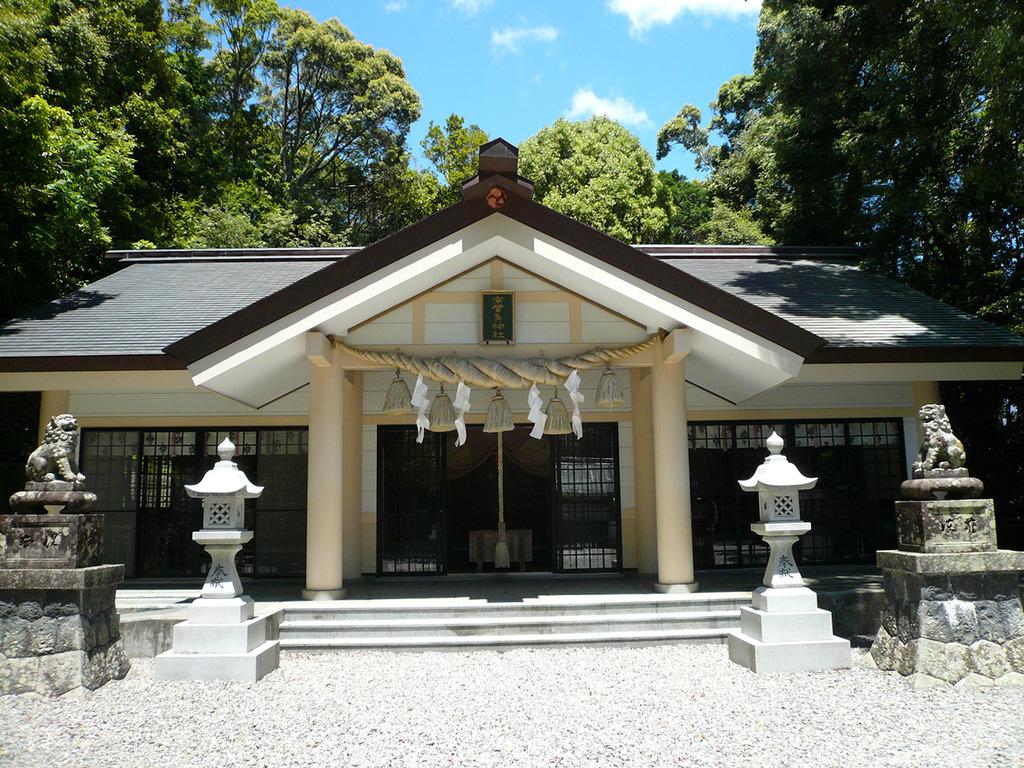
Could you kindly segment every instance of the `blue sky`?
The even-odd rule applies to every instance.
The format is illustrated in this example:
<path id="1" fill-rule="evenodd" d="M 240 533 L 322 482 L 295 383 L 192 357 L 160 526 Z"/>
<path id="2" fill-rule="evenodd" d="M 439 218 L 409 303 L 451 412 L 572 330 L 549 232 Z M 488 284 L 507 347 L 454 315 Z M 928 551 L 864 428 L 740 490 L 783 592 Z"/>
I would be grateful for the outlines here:
<path id="1" fill-rule="evenodd" d="M 409 142 L 416 155 L 429 121 L 442 122 L 453 111 L 478 124 L 493 137 L 501 136 L 517 144 L 560 116 L 585 118 L 596 112 L 610 115 L 638 135 L 653 157 L 658 128 L 688 102 L 705 110 L 725 79 L 751 70 L 760 0 L 472 0 L 285 0 L 284 4 L 303 8 L 322 20 L 334 16 L 351 29 L 360 40 L 387 49 L 402 59 L 408 78 L 422 98 L 423 114 L 410 133 Z M 696 176 L 691 155 L 679 148 L 657 166 Z"/>

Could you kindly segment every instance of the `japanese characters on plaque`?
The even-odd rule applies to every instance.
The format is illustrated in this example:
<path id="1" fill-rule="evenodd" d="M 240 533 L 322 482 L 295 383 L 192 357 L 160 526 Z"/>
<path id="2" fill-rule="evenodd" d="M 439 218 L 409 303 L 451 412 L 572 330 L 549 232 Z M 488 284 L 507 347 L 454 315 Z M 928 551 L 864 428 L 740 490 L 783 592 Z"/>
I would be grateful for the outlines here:
<path id="1" fill-rule="evenodd" d="M 482 322 L 481 337 L 482 343 L 514 343 L 515 312 L 514 297 L 514 291 L 492 291 L 481 291 L 481 318 Z"/>

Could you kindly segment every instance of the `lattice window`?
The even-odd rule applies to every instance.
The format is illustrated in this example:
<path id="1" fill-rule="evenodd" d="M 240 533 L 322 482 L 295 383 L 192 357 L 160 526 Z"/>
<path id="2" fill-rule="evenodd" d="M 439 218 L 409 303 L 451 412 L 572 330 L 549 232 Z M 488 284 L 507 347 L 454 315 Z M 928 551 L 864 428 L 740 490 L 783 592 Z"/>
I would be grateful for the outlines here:
<path id="1" fill-rule="evenodd" d="M 894 545 L 893 500 L 899 498 L 899 484 L 905 477 L 902 426 L 900 419 L 832 419 L 825 421 L 796 420 L 777 424 L 732 422 L 690 423 L 690 467 L 694 547 L 698 567 L 750 566 L 765 562 L 767 551 L 748 527 L 760 512 L 756 495 L 740 492 L 736 479 L 749 477 L 766 456 L 764 441 L 773 429 L 786 440 L 786 455 L 806 475 L 820 478 L 815 489 L 800 493 L 800 516 L 813 524 L 813 530 L 799 541 L 798 557 L 805 563 L 872 563 L 874 551 Z M 726 435 L 731 430 L 733 440 L 715 448 L 714 435 Z M 774 501 L 761 513 L 774 512 Z"/>
<path id="2" fill-rule="evenodd" d="M 212 431 L 206 432 L 205 441 L 205 454 L 217 460 L 217 447 L 225 438 L 229 438 L 236 447 L 235 456 L 235 461 L 244 456 L 252 456 L 256 455 L 257 439 L 257 433 L 254 429 L 246 431 Z"/>
<path id="3" fill-rule="evenodd" d="M 555 519 L 556 541 L 554 568 L 559 571 L 615 571 L 621 567 L 621 540 L 618 480 L 618 430 L 616 424 L 588 424 L 582 439 L 578 440 L 572 434 L 551 438 L 555 454 Z"/>
<path id="4" fill-rule="evenodd" d="M 416 443 L 416 428 L 402 426 L 380 426 L 378 430 L 378 518 L 378 574 L 440 574 L 446 571 L 446 530 L 443 508 L 443 497 L 445 489 L 446 444 L 442 433 L 427 432 L 422 443 Z"/>
<path id="5" fill-rule="evenodd" d="M 164 456 L 171 457 L 195 455 L 195 431 L 148 431 L 143 433 L 142 448 L 143 456 Z"/>
<path id="6" fill-rule="evenodd" d="M 80 463 L 90 487 L 98 492 L 100 508 L 109 512 L 104 537 L 105 558 L 114 550 L 114 562 L 127 562 L 131 576 L 184 576 L 201 574 L 206 558 L 191 539 L 192 532 L 204 526 L 204 517 L 200 502 L 187 496 L 182 485 L 195 481 L 218 460 L 216 447 L 229 433 L 237 449 L 235 459 L 253 482 L 270 486 L 259 501 L 247 500 L 243 525 L 256 533 L 255 543 L 245 548 L 238 564 L 242 572 L 295 577 L 305 570 L 306 456 L 308 452 L 308 431 L 304 428 L 282 428 L 271 430 L 192 430 L 170 429 L 132 430 L 83 430 Z M 113 512 L 122 511 L 115 532 Z M 232 524 L 222 519 L 220 526 Z M 119 548 L 111 551 L 111 541 Z"/>
<path id="7" fill-rule="evenodd" d="M 795 447 L 825 447 L 847 445 L 845 423 L 820 423 L 816 422 L 808 423 L 794 424 Z"/>
<path id="8" fill-rule="evenodd" d="M 790 517 L 795 514 L 793 501 L 792 497 L 786 496 L 776 496 L 774 499 L 774 515 L 782 517 Z"/>
<path id="9" fill-rule="evenodd" d="M 139 431 L 83 430 L 80 463 L 82 471 L 86 475 L 88 487 L 98 495 L 97 511 L 134 511 L 136 504 Z"/>
<path id="10" fill-rule="evenodd" d="M 231 502 L 207 501 L 207 523 L 209 527 L 231 527 L 232 521 L 234 504 Z"/>

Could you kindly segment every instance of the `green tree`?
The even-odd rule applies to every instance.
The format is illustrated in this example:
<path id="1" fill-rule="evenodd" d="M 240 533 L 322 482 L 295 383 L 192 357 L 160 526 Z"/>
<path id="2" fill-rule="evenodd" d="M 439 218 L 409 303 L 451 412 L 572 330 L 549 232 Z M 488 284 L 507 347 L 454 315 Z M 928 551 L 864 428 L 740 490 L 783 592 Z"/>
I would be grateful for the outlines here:
<path id="1" fill-rule="evenodd" d="M 711 197 L 706 181 L 685 179 L 676 171 L 668 172 L 662 171 L 657 174 L 656 185 L 657 205 L 666 213 L 667 225 L 658 238 L 658 242 L 669 243 L 728 244 L 771 244 L 771 239 L 765 235 L 746 208 L 735 209 Z"/>
<path id="2" fill-rule="evenodd" d="M 708 192 L 737 209 L 748 209 L 765 231 L 779 242 L 797 244 L 857 243 L 868 248 L 868 263 L 971 311 L 986 312 L 997 322 L 1012 323 L 1024 300 L 1014 299 L 1024 287 L 1024 274 L 1017 266 L 1024 235 L 1024 153 L 1020 152 L 1024 107 L 1024 6 L 1005 0 L 973 5 L 947 0 L 900 3 L 765 0 L 753 73 L 733 78 L 721 87 L 708 124 L 701 127 L 691 106 L 663 128 L 659 140 L 659 155 L 677 144 L 698 153 L 698 162 L 710 169 Z"/>
<path id="3" fill-rule="evenodd" d="M 349 30 L 335 19 L 320 23 L 304 11 L 284 10 L 281 14 L 264 61 L 265 107 L 274 131 L 279 154 L 279 176 L 292 196 L 298 196 L 337 161 L 349 166 L 365 166 L 403 146 L 410 126 L 420 115 L 420 99 L 406 79 L 400 59 L 357 40 Z"/>
<path id="4" fill-rule="evenodd" d="M 617 123 L 605 117 L 594 117 L 585 121 L 571 122 L 561 118 L 522 143 L 519 164 L 520 173 L 535 182 L 535 197 L 539 202 L 627 242 L 653 242 L 668 224 L 666 214 L 657 204 L 655 175 L 653 160 L 634 135 Z"/>
<path id="5" fill-rule="evenodd" d="M 866 247 L 865 264 L 955 305 L 1018 331 L 1024 329 L 1024 91 L 1024 6 L 1013 0 L 965 3 L 954 0 L 863 1 L 764 0 L 753 72 L 724 83 L 703 127 L 690 107 L 663 129 L 661 149 L 678 145 L 698 153 L 698 161 L 710 169 L 708 192 L 737 210 L 748 210 L 769 236 L 785 244 L 856 244 Z M 1020 447 L 1024 442 L 1024 386 L 1017 383 L 943 387 L 953 421 L 972 454 L 972 469 L 990 483 L 1003 506 L 1001 522 L 1024 543 L 1024 473 Z"/>
<path id="6" fill-rule="evenodd" d="M 416 170 L 410 167 L 410 157 L 405 149 L 396 147 L 380 159 L 364 167 L 352 169 L 348 177 L 350 198 L 345 206 L 347 231 L 353 244 L 370 244 L 436 211 L 440 184 L 434 175 L 424 170 Z"/>
<path id="7" fill-rule="evenodd" d="M 135 81 L 127 82 L 128 98 L 116 99 L 112 89 L 127 78 L 122 53 L 131 46 L 125 39 L 115 44 L 94 14 L 71 7 L 55 7 L 42 1 L 17 0 L 0 7 L 0 145 L 0 266 L 4 273 L 0 295 L 4 315 L 14 314 L 70 289 L 102 267 L 101 250 L 112 242 L 105 214 L 121 186 L 130 186 L 136 179 L 133 166 L 141 141 L 131 133 L 129 101 Z M 112 103 L 120 119 L 107 119 Z"/>
<path id="8" fill-rule="evenodd" d="M 421 142 L 424 155 L 434 166 L 444 181 L 444 186 L 439 190 L 438 204 L 440 208 L 460 201 L 462 197 L 460 184 L 477 173 L 478 153 L 479 147 L 490 139 L 488 134 L 476 124 L 466 126 L 464 118 L 454 113 L 448 117 L 443 126 L 430 122 L 425 138 Z"/>
<path id="9" fill-rule="evenodd" d="M 213 88 L 212 106 L 218 118 L 217 133 L 231 176 L 237 179 L 250 177 L 261 165 L 266 147 L 266 126 L 258 104 L 261 86 L 260 73 L 276 23 L 282 13 L 275 0 L 210 0 L 209 11 L 218 43 L 208 69 Z"/>

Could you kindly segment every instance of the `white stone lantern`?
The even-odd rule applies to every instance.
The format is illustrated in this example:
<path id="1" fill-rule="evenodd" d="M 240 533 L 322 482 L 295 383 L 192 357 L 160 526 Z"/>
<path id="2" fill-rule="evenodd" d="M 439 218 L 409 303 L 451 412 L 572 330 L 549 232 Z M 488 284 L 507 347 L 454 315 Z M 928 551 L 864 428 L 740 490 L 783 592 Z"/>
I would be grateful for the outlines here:
<path id="1" fill-rule="evenodd" d="M 260 497 L 264 488 L 252 484 L 233 460 L 235 446 L 226 437 L 218 447 L 219 461 L 207 472 L 199 483 L 184 486 L 188 496 L 202 499 L 203 513 L 203 529 L 193 533 L 193 540 L 202 545 L 211 557 L 211 565 L 201 593 L 202 598 L 236 598 L 243 593 L 234 558 L 244 545 L 252 540 L 254 534 L 244 528 L 245 499 Z"/>
<path id="2" fill-rule="evenodd" d="M 219 460 L 198 484 L 184 486 L 189 496 L 203 500 L 203 528 L 193 533 L 193 539 L 210 554 L 211 564 L 199 598 L 188 605 L 188 619 L 174 626 L 172 648 L 155 659 L 155 673 L 158 678 L 255 681 L 278 667 L 280 641 L 267 639 L 267 616 L 255 617 L 253 600 L 244 594 L 234 560 L 241 547 L 252 540 L 254 534 L 244 528 L 245 499 L 259 497 L 264 488 L 252 484 L 233 460 L 235 446 L 226 438 L 218 447 Z"/>
<path id="3" fill-rule="evenodd" d="M 751 530 L 764 538 L 770 550 L 762 585 L 752 593 L 752 607 L 740 608 L 740 630 L 731 632 L 728 639 L 730 659 L 756 672 L 780 672 L 843 668 L 851 666 L 850 642 L 832 635 L 831 613 L 818 608 L 816 594 L 806 586 L 797 566 L 792 550 L 799 537 L 811 529 L 811 523 L 800 520 L 799 491 L 813 488 L 818 479 L 805 477 L 782 453 L 784 442 L 775 432 L 765 441 L 770 454 L 749 479 L 739 481 L 742 490 L 759 494 L 759 521 L 751 524 Z"/>
<path id="4" fill-rule="evenodd" d="M 765 572 L 764 583 L 766 587 L 803 586 L 803 581 L 792 553 L 792 547 L 801 535 L 809 531 L 811 524 L 800 520 L 799 491 L 811 489 L 816 485 L 817 479 L 804 476 L 781 452 L 784 446 L 784 440 L 774 432 L 765 442 L 770 454 L 748 480 L 740 480 L 739 485 L 745 491 L 759 493 L 759 522 L 751 525 L 753 531 L 764 538 L 770 549 L 769 561 Z"/>

